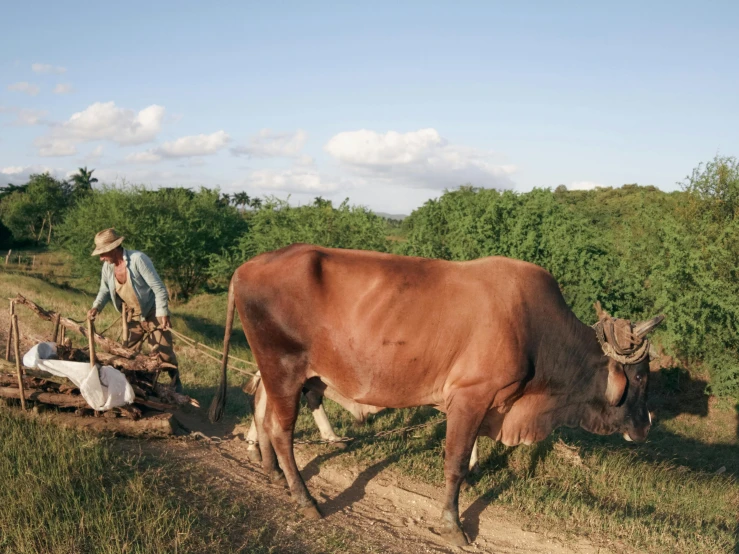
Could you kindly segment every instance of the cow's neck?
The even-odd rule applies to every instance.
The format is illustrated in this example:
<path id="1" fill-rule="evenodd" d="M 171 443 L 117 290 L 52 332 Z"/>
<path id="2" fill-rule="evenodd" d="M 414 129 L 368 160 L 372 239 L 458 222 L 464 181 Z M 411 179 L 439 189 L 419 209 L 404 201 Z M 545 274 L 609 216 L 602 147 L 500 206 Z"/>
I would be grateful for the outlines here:
<path id="1" fill-rule="evenodd" d="M 535 388 L 542 387 L 557 400 L 557 417 L 561 420 L 556 425 L 579 426 L 594 402 L 605 407 L 605 393 L 607 382 L 608 358 L 604 356 L 593 329 L 580 321 L 573 315 L 557 332 L 545 332 L 545 338 L 542 342 L 542 351 L 537 354 L 534 376 L 531 383 Z"/>

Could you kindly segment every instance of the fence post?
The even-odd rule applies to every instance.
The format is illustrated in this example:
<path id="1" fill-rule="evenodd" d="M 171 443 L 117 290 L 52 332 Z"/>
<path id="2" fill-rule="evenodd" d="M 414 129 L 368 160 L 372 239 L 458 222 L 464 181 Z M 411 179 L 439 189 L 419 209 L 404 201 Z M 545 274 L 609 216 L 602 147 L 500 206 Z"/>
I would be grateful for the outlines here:
<path id="1" fill-rule="evenodd" d="M 12 253 L 12 249 L 9 249 L 5 259 L 5 265 L 7 266 L 11 253 Z"/>
<path id="2" fill-rule="evenodd" d="M 10 300 L 10 321 L 8 334 L 6 348 L 5 357 L 6 361 L 10 361 L 10 353 L 13 334 L 13 329 L 12 320 L 14 316 L 15 312 L 14 310 L 15 304 L 14 300 Z"/>
<path id="3" fill-rule="evenodd" d="M 127 343 L 129 336 L 129 328 L 127 318 L 128 309 L 126 303 L 122 303 L 122 334 L 121 341 L 124 345 Z"/>
<path id="4" fill-rule="evenodd" d="M 87 322 L 88 339 L 90 359 L 90 364 L 92 369 L 94 369 L 96 364 L 95 344 L 94 335 L 94 326 L 92 318 L 88 317 Z"/>
<path id="5" fill-rule="evenodd" d="M 59 334 L 60 320 L 60 315 L 61 314 L 57 313 L 54 319 L 54 329 L 53 333 L 52 342 L 59 344 L 58 343 Z"/>
<path id="6" fill-rule="evenodd" d="M 23 375 L 21 363 L 19 334 L 17 314 L 12 314 L 12 323 L 14 334 L 14 343 L 15 359 L 20 397 L 21 407 L 24 412 L 26 410 L 26 406 L 23 382 Z"/>

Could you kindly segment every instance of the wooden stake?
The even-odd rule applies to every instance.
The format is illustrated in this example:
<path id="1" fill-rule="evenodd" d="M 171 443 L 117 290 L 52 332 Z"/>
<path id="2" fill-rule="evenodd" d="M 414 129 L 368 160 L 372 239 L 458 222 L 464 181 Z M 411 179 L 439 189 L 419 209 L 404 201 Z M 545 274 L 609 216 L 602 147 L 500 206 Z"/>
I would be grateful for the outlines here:
<path id="1" fill-rule="evenodd" d="M 61 344 L 66 346 L 65 339 L 66 331 L 66 327 L 61 327 L 59 340 L 59 344 Z"/>
<path id="2" fill-rule="evenodd" d="M 9 249 L 5 259 L 5 265 L 7 266 L 11 253 L 12 253 L 12 249 Z"/>
<path id="3" fill-rule="evenodd" d="M 11 321 L 9 327 L 6 347 L 5 358 L 6 362 L 10 360 L 10 356 L 11 344 L 13 334 L 13 330 L 12 319 L 15 313 L 14 309 L 15 307 L 15 302 L 12 300 L 10 300 L 10 315 Z"/>
<path id="4" fill-rule="evenodd" d="M 52 342 L 59 344 L 58 343 L 59 334 L 60 322 L 60 314 L 57 313 L 54 319 L 54 329 L 53 333 Z"/>
<path id="5" fill-rule="evenodd" d="M 90 362 L 91 368 L 95 369 L 96 362 L 95 347 L 95 343 L 94 324 L 92 319 L 88 317 L 87 322 L 87 331 L 89 348 Z"/>
<path id="6" fill-rule="evenodd" d="M 12 314 L 12 324 L 14 335 L 14 344 L 16 368 L 18 380 L 20 398 L 22 410 L 26 411 L 26 405 L 25 400 L 22 369 L 21 365 L 19 333 L 18 328 L 17 314 Z"/>
<path id="7" fill-rule="evenodd" d="M 122 309 L 122 332 L 121 341 L 124 345 L 127 343 L 129 336 L 129 328 L 127 318 L 128 309 L 126 304 L 123 302 Z"/>

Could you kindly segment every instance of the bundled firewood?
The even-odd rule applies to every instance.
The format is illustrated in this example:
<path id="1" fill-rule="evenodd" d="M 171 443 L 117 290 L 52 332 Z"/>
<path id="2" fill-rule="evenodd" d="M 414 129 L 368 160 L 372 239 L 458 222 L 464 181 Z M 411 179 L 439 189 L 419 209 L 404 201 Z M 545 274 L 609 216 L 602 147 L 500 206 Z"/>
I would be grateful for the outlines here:
<path id="1" fill-rule="evenodd" d="M 156 428 L 175 425 L 166 418 L 150 417 L 150 412 L 171 412 L 184 405 L 200 406 L 195 400 L 186 395 L 175 392 L 173 385 L 159 382 L 160 372 L 176 369 L 173 365 L 161 362 L 158 358 L 147 356 L 94 332 L 92 322 L 87 322 L 87 328 L 82 324 L 41 307 L 19 294 L 11 303 L 11 314 L 14 312 L 14 304 L 25 305 L 40 318 L 54 323 L 53 339 L 57 339 L 57 359 L 80 362 L 96 362 L 114 367 L 122 372 L 135 392 L 135 400 L 133 404 L 113 409 L 106 413 L 106 418 L 121 417 L 138 420 L 144 425 L 148 420 Z M 6 360 L 0 360 L 0 398 L 20 399 L 25 408 L 25 401 L 51 405 L 61 408 L 75 408 L 79 416 L 88 413 L 102 415 L 93 411 L 83 397 L 75 384 L 67 378 L 56 376 L 41 370 L 23 367 L 19 358 L 19 336 L 17 324 L 9 330 Z M 64 333 L 59 334 L 59 326 L 79 333 L 88 339 L 88 346 L 83 348 L 74 347 L 69 338 L 63 338 Z M 15 343 L 16 361 L 10 363 L 10 350 L 11 338 Z M 17 320 L 17 315 L 11 315 L 12 319 Z"/>

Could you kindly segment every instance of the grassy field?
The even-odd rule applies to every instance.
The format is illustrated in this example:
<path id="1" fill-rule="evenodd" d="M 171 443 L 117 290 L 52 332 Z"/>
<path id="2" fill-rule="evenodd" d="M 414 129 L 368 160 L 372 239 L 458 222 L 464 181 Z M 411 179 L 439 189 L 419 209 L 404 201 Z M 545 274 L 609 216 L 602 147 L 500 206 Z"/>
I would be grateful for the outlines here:
<path id="1" fill-rule="evenodd" d="M 704 396 L 705 380 L 698 374 L 676 369 L 653 374 L 652 407 L 656 412 L 655 425 L 646 444 L 635 446 L 618 437 L 598 437 L 576 430 L 560 430 L 538 445 L 510 448 L 481 439 L 481 473 L 471 479 L 471 486 L 464 494 L 470 506 L 462 514 L 463 521 L 472 521 L 491 503 L 504 506 L 530 529 L 543 528 L 587 537 L 594 542 L 627 551 L 739 553 L 739 406 L 735 402 Z M 324 463 L 359 467 L 366 476 L 387 467 L 418 480 L 442 486 L 444 422 L 410 436 L 354 443 L 345 451 L 315 446 Z M 53 278 L 65 288 L 16 274 L 0 274 L 0 290 L 6 298 L 19 292 L 70 317 L 82 319 L 94 296 L 97 283 L 86 284 L 61 275 L 60 269 Z M 174 306 L 174 325 L 177 330 L 220 349 L 226 301 L 225 295 L 200 295 L 184 305 Z M 441 415 L 430 409 L 393 410 L 374 416 L 366 426 L 357 428 L 346 413 L 327 400 L 327 410 L 337 433 L 364 439 L 382 430 L 423 422 Z M 177 345 L 185 388 L 206 407 L 217 383 L 217 364 L 202 357 L 193 350 Z M 239 390 L 245 378 L 231 373 L 227 417 L 246 422 L 249 412 L 247 396 Z M 318 435 L 308 411 L 303 409 L 298 423 L 297 438 L 314 438 Z M 190 537 L 199 537 L 193 513 L 175 512 Z M 249 359 L 248 349 L 240 329 L 234 330 L 233 354 Z M 21 315 L 22 324 L 32 331 L 49 334 L 48 325 Z M 125 483 L 146 479 L 147 471 L 128 469 Z M 107 308 L 98 324 L 99 329 L 113 322 L 117 314 Z M 160 529 L 161 545 L 172 543 L 167 526 Z M 127 501 L 124 491 L 114 500 L 122 511 Z M 151 506 L 152 513 L 167 506 L 165 497 Z M 29 516 L 28 526 L 42 525 Z M 29 479 L 30 489 L 43 485 Z"/>

